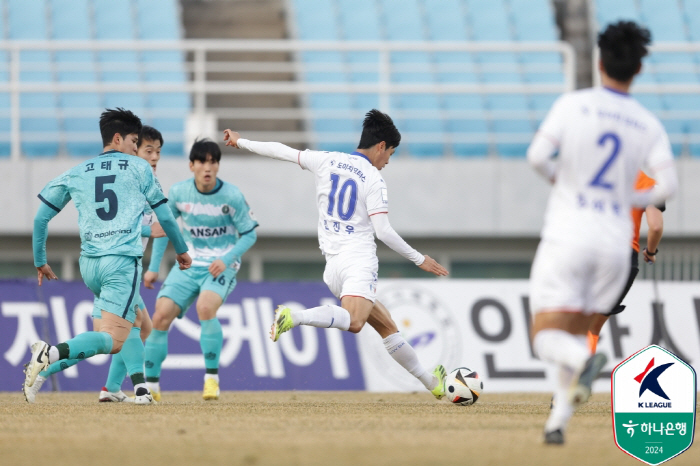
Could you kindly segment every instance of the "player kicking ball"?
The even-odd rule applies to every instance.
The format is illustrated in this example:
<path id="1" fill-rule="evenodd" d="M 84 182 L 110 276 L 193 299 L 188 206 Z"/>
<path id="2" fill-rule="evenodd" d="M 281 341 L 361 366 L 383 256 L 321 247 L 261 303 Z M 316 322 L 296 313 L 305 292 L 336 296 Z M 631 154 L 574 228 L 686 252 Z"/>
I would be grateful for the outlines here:
<path id="1" fill-rule="evenodd" d="M 170 189 L 168 205 L 175 217 L 181 217 L 183 224 L 182 233 L 191 251 L 193 259 L 192 268 L 183 271 L 173 266 L 158 294 L 153 322 L 154 329 L 147 340 L 145 349 L 146 379 L 156 401 L 160 401 L 160 379 L 162 363 L 168 354 L 168 331 L 174 319 L 183 317 L 195 299 L 197 312 L 201 326 L 200 343 L 206 368 L 203 393 L 203 400 L 217 400 L 220 394 L 218 368 L 223 342 L 222 328 L 217 316 L 217 311 L 235 287 L 237 274 L 243 254 L 257 241 L 255 229 L 258 225 L 238 187 L 217 178 L 221 156 L 219 146 L 211 140 L 199 140 L 194 143 L 190 152 L 190 169 L 194 174 L 194 178 L 176 184 Z M 167 244 L 167 238 L 154 239 L 152 257 L 148 271 L 144 276 L 145 286 L 151 288 L 157 278 L 161 260 Z"/>
<path id="2" fill-rule="evenodd" d="M 438 400 L 444 396 L 445 369 L 441 364 L 431 373 L 422 366 L 414 350 L 400 333 L 388 310 L 376 298 L 378 262 L 374 235 L 395 251 L 414 263 L 421 269 L 439 276 L 446 276 L 449 272 L 432 258 L 421 254 L 406 243 L 389 224 L 387 187 L 379 171 L 385 167 L 400 142 L 401 136 L 390 117 L 377 110 L 372 110 L 366 115 L 358 149 L 351 154 L 336 152 L 300 151 L 276 142 L 256 142 L 241 138 L 238 133 L 228 129 L 223 133 L 226 145 L 245 149 L 260 155 L 297 164 L 315 175 L 319 213 L 318 232 L 320 247 L 327 260 L 323 279 L 333 294 L 341 300 L 341 306 L 327 305 L 297 311 L 281 306 L 276 309 L 270 337 L 276 342 L 282 334 L 299 325 L 308 325 L 321 328 L 333 328 L 358 333 L 367 322 L 381 335 L 385 348 L 392 358 L 418 379 Z"/>
<path id="3" fill-rule="evenodd" d="M 544 428 L 545 444 L 563 444 L 565 430 L 576 407 L 588 400 L 593 382 L 607 361 L 604 354 L 591 354 L 587 342 L 587 333 L 596 314 L 606 314 L 613 308 L 622 293 L 629 275 L 629 247 L 633 230 L 630 210 L 632 206 L 644 208 L 650 205 L 660 205 L 677 190 L 677 177 L 668 136 L 659 120 L 628 94 L 635 75 L 641 70 L 641 58 L 646 55 L 650 37 L 649 31 L 632 22 L 621 22 L 609 25 L 599 36 L 601 87 L 566 93 L 557 100 L 542 123 L 527 152 L 528 161 L 541 174 L 554 184 L 549 200 L 539 246 L 532 266 L 530 295 L 534 318 L 532 326 L 533 347 L 538 357 L 556 366 L 554 404 Z M 643 191 L 634 190 L 637 174 L 643 167 L 657 180 L 656 187 Z M 551 159 L 558 152 L 557 163 Z"/>
<path id="4" fill-rule="evenodd" d="M 153 401 L 151 397 L 142 396 L 137 399 L 127 396 L 121 389 L 122 383 L 127 374 L 127 369 L 124 359 L 124 354 L 133 353 L 133 357 L 141 360 L 141 371 L 143 375 L 143 359 L 144 349 L 143 344 L 150 333 L 152 324 L 144 303 L 139 292 L 136 299 L 138 308 L 133 326 L 120 352 L 113 355 L 110 364 L 107 381 L 100 393 L 99 402 L 137 402 L 137 404 L 149 404 Z M 161 132 L 149 126 L 143 126 L 139 134 L 136 151 L 136 155 L 147 161 L 152 168 L 154 175 L 163 142 Z M 80 360 L 56 361 L 38 375 L 33 385 L 25 390 L 25 397 L 29 403 L 33 403 L 45 380 L 50 376 L 77 364 Z M 164 237 L 165 233 L 157 222 L 154 213 L 146 202 L 141 224 L 141 234 L 144 253 L 150 237 Z M 101 310 L 96 301 L 92 313 L 93 323 L 93 330 L 99 331 L 101 324 Z"/>
<path id="5" fill-rule="evenodd" d="M 142 216 L 146 202 L 152 208 L 166 234 L 174 243 L 179 267 L 186 269 L 191 263 L 186 244 L 178 230 L 176 222 L 166 205 L 167 201 L 148 163 L 134 155 L 142 123 L 130 110 L 105 110 L 100 119 L 100 127 L 104 148 L 103 153 L 76 166 L 48 183 L 38 196 L 42 202 L 35 217 L 33 237 L 34 261 L 38 271 L 38 283 L 40 287 L 44 277 L 48 280 L 57 279 L 46 260 L 46 240 L 49 221 L 73 199 L 79 214 L 79 227 L 81 242 L 80 271 L 84 281 L 95 296 L 95 303 L 101 311 L 101 319 L 95 322 L 95 331 L 82 333 L 63 343 L 53 346 L 41 341 L 34 343 L 30 362 L 26 365 L 23 389 L 28 402 L 34 401 L 27 396 L 40 373 L 53 363 L 73 364 L 97 354 L 116 354 L 122 350 L 132 329 L 138 307 L 136 303 L 141 274 L 142 245 L 140 241 Z M 135 390 L 135 402 L 149 404 L 152 398 L 145 384 L 142 358 L 134 352 L 127 351 L 122 355 Z"/>

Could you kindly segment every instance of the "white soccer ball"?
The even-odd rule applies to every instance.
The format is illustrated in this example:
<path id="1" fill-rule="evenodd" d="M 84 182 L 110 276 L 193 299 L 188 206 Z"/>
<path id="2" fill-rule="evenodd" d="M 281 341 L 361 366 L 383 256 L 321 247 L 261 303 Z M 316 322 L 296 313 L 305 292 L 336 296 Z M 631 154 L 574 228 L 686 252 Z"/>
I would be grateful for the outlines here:
<path id="1" fill-rule="evenodd" d="M 449 401 L 457 405 L 466 406 L 474 404 L 478 399 L 483 391 L 483 382 L 480 378 L 477 372 L 465 367 L 461 367 L 454 370 L 448 374 L 445 380 L 445 395 Z"/>

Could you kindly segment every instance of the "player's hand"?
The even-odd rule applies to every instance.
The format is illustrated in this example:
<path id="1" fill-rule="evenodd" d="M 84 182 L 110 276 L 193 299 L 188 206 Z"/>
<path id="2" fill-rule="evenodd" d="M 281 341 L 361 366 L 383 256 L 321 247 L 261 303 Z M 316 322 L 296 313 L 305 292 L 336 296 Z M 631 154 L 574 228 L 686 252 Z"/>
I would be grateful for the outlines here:
<path id="1" fill-rule="evenodd" d="M 41 286 L 43 278 L 46 277 L 47 280 L 58 280 L 58 278 L 47 263 L 42 266 L 37 268 L 38 274 L 38 285 Z"/>
<path id="2" fill-rule="evenodd" d="M 437 276 L 448 276 L 448 271 L 442 266 L 428 255 L 424 255 L 425 259 L 423 263 L 418 267 L 425 271 L 432 273 Z"/>
<path id="3" fill-rule="evenodd" d="M 648 263 L 652 264 L 655 263 L 656 258 L 656 254 L 654 255 L 649 255 L 647 249 L 645 248 L 644 247 L 643 252 L 644 260 Z"/>
<path id="4" fill-rule="evenodd" d="M 154 289 L 154 282 L 156 281 L 158 277 L 158 272 L 146 271 L 143 278 L 143 282 L 145 287 L 149 289 Z"/>
<path id="5" fill-rule="evenodd" d="M 181 254 L 177 254 L 176 258 L 179 265 L 180 270 L 185 270 L 191 267 L 192 260 L 187 252 Z"/>
<path id="6" fill-rule="evenodd" d="M 150 237 L 153 238 L 159 238 L 167 236 L 164 230 L 158 222 L 156 222 L 151 225 L 151 233 Z"/>
<path id="7" fill-rule="evenodd" d="M 210 265 L 208 269 L 209 271 L 213 276 L 215 278 L 223 272 L 225 271 L 226 267 L 225 263 L 220 259 L 213 261 Z"/>
<path id="8" fill-rule="evenodd" d="M 238 148 L 237 142 L 240 137 L 239 133 L 236 132 L 229 129 L 225 129 L 227 130 L 224 130 L 224 138 L 225 144 L 226 146 L 230 146 L 236 148 Z"/>

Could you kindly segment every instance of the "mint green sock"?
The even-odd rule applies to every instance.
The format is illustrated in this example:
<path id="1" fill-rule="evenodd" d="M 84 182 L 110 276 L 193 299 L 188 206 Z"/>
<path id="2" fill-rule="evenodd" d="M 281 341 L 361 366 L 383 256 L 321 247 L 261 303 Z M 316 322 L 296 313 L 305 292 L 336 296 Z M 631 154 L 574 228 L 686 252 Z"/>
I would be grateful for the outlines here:
<path id="1" fill-rule="evenodd" d="M 98 332 L 90 331 L 78 335 L 64 343 L 68 346 L 68 355 L 65 359 L 76 359 L 81 360 L 89 358 L 97 354 L 108 354 L 112 351 L 113 342 L 112 337 L 108 334 L 104 332 Z"/>
<path id="2" fill-rule="evenodd" d="M 145 366 L 146 380 L 149 382 L 158 382 L 161 374 L 161 366 L 168 353 L 168 331 L 161 331 L 154 328 L 146 341 L 145 348 Z"/>
<path id="3" fill-rule="evenodd" d="M 141 374 L 141 378 L 143 378 L 144 368 L 144 345 L 140 337 L 140 328 L 132 328 L 120 351 L 127 373 L 133 377 L 136 374 Z"/>
<path id="4" fill-rule="evenodd" d="M 60 360 L 50 364 L 48 368 L 44 371 L 40 372 L 39 376 L 46 378 L 54 374 L 64 370 L 80 362 L 80 360 L 76 359 L 63 359 L 65 360 Z"/>
<path id="5" fill-rule="evenodd" d="M 209 320 L 200 320 L 201 330 L 200 344 L 205 361 L 206 374 L 218 374 L 220 356 L 223 344 L 223 334 L 221 325 L 217 317 Z"/>
<path id="6" fill-rule="evenodd" d="M 130 332 L 119 353 L 113 355 L 110 366 L 108 376 L 105 387 L 108 391 L 115 393 L 121 390 L 122 383 L 127 374 L 127 367 L 124 356 L 125 352 L 132 351 L 132 347 L 136 345 L 129 341 L 132 340 L 135 334 L 139 338 L 140 348 L 136 351 L 140 351 L 140 358 L 141 368 L 139 372 L 143 372 L 143 344 L 140 340 L 140 328 L 132 327 Z"/>

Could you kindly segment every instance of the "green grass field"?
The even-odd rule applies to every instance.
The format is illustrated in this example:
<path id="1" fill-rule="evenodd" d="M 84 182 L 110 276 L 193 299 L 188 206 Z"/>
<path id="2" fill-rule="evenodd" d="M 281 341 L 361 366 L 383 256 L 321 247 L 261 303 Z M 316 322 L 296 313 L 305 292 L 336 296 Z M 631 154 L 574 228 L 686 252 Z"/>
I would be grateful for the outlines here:
<path id="1" fill-rule="evenodd" d="M 155 406 L 139 406 L 97 402 L 97 393 L 41 393 L 33 405 L 26 404 L 21 393 L 0 393 L 0 464 L 7 466 L 36 464 L 81 466 L 140 465 L 402 465 L 584 465 L 589 466 L 642 464 L 619 450 L 613 442 L 609 395 L 596 395 L 575 414 L 567 434 L 567 443 L 563 446 L 542 445 L 542 428 L 549 409 L 549 396 L 544 394 L 485 394 L 472 407 L 460 407 L 434 400 L 429 394 L 402 394 L 351 392 L 223 392 L 219 402 L 203 402 L 199 392 L 164 392 L 162 402 Z M 696 445 L 667 464 L 700 466 L 700 447 Z"/>

